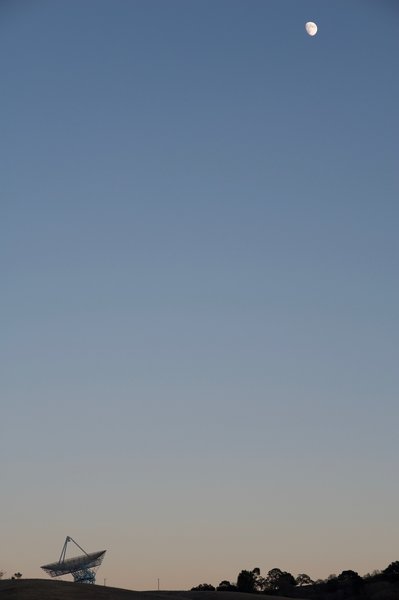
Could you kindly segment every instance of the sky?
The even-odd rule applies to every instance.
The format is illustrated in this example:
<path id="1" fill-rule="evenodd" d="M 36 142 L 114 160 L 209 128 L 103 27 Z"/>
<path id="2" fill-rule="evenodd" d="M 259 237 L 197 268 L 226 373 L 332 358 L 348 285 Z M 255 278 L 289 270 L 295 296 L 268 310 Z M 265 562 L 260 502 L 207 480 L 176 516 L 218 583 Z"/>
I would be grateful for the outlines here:
<path id="1" fill-rule="evenodd" d="M 391 0 L 3 0 L 0 5 L 0 259 L 1 527 L 0 570 L 34 578 L 47 577 L 39 566 L 58 559 L 67 534 L 88 551 L 108 549 L 97 582 L 132 589 L 174 589 L 235 579 L 240 570 L 259 567 L 263 576 L 273 567 L 321 579 L 348 568 L 364 574 L 398 559 L 398 342 L 399 54 L 399 6 Z M 318 22 L 318 36 L 308 37 L 303 26 L 308 19 Z"/>

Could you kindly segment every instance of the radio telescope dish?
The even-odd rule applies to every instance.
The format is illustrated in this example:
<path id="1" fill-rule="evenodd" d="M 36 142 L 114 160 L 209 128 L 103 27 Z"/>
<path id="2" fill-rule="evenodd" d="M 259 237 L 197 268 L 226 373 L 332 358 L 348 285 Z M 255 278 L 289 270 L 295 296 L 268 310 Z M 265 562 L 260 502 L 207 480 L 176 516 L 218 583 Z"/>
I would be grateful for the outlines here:
<path id="1" fill-rule="evenodd" d="M 95 577 L 97 569 L 102 563 L 106 550 L 88 553 L 84 550 L 71 537 L 67 536 L 58 562 L 48 564 L 40 567 L 52 577 L 57 577 L 71 574 L 77 583 L 95 583 Z M 67 546 L 69 542 L 73 542 L 84 554 L 67 559 L 65 558 Z"/>

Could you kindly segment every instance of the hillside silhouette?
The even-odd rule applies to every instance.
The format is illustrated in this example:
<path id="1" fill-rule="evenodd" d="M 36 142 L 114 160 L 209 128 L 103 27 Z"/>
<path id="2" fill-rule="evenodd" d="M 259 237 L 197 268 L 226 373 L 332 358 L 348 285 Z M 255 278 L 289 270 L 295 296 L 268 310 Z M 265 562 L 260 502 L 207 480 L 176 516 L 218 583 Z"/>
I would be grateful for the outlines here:
<path id="1" fill-rule="evenodd" d="M 399 578 L 395 576 L 387 577 L 381 574 L 368 578 L 359 588 L 353 588 L 350 584 L 337 586 L 334 581 L 330 584 L 316 584 L 293 588 L 287 593 L 272 594 L 268 593 L 247 593 L 236 591 L 137 591 L 99 585 L 85 585 L 67 581 L 35 579 L 12 579 L 0 580 L 0 600 L 254 600 L 254 596 L 261 596 L 266 600 L 393 600 L 397 600 L 399 596 Z"/>
<path id="2" fill-rule="evenodd" d="M 14 580 L 0 580 L 0 594 L 1 600 L 255 600 L 251 594 L 236 592 L 225 592 L 171 591 L 135 591 L 105 586 L 77 584 L 72 582 L 36 579 L 28 579 Z M 275 596 L 267 596 L 271 600 L 280 600 Z"/>

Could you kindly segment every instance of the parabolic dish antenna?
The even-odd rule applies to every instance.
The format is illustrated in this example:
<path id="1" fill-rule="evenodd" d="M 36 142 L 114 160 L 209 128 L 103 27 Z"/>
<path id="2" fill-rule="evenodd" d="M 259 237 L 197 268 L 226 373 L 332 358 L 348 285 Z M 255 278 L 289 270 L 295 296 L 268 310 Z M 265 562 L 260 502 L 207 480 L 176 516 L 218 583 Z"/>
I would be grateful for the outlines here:
<path id="1" fill-rule="evenodd" d="M 54 562 L 40 567 L 52 577 L 57 577 L 71 574 L 77 583 L 95 583 L 95 577 L 97 569 L 102 563 L 106 550 L 88 553 L 75 542 L 71 537 L 67 536 L 58 562 Z M 84 554 L 66 559 L 66 550 L 69 542 L 73 542 Z"/>

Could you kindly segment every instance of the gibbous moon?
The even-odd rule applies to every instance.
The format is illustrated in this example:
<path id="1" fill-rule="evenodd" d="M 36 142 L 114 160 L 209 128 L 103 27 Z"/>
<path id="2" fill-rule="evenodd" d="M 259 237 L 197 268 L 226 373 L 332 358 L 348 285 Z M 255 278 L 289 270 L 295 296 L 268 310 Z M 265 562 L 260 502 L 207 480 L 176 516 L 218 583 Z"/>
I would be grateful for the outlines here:
<path id="1" fill-rule="evenodd" d="M 308 22 L 305 24 L 305 28 L 308 35 L 313 37 L 314 36 L 317 34 L 318 28 L 315 22 Z"/>

